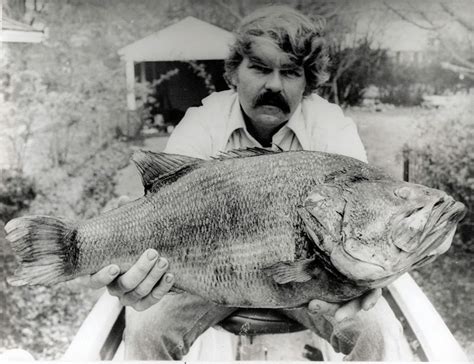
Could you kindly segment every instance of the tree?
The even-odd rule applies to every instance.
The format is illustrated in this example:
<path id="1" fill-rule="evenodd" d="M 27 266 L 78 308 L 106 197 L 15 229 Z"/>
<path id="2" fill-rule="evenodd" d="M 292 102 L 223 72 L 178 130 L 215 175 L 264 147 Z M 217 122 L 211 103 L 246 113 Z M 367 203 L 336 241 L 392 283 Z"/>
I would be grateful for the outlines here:
<path id="1" fill-rule="evenodd" d="M 428 7 L 426 2 L 399 2 L 396 7 L 387 1 L 384 1 L 385 6 L 402 19 L 420 28 L 433 32 L 443 52 L 445 60 L 442 64 L 444 68 L 454 71 L 474 81 L 474 59 L 472 55 L 474 48 L 474 8 L 471 0 L 463 1 L 455 1 L 439 0 L 433 4 L 431 1 Z"/>

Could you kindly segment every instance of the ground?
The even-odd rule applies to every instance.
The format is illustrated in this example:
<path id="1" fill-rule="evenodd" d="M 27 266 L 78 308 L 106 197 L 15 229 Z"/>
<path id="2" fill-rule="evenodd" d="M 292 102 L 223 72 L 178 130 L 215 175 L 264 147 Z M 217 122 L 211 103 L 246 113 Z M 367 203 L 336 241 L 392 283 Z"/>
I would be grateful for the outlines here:
<path id="1" fill-rule="evenodd" d="M 60 359 L 78 328 L 100 292 L 85 288 L 80 280 L 65 284 L 52 288 L 38 287 L 16 288 L 6 286 L 5 275 L 11 274 L 14 264 L 3 236 L 3 229 L 0 229 L 0 245 L 2 255 L 6 260 L 6 268 L 0 271 L 1 318 L 2 322 L 0 352 L 9 348 L 22 348 L 29 351 L 38 360 Z M 413 275 L 438 310 L 457 339 L 473 359 L 474 357 L 473 309 L 471 303 L 474 290 L 472 272 L 468 267 L 473 256 L 464 254 L 455 254 L 443 257 L 428 267 L 418 270 Z M 380 166 L 396 177 L 401 177 L 402 165 L 400 152 L 403 145 L 415 131 L 416 120 L 427 111 L 421 109 L 406 108 L 388 110 L 378 113 L 355 109 L 346 111 L 356 121 L 363 141 L 367 148 L 370 163 Z M 117 173 L 114 177 L 113 192 L 103 182 L 96 192 L 101 195 L 102 200 L 125 194 L 137 197 L 142 193 L 140 180 L 133 165 L 129 165 L 123 168 L 123 157 L 129 155 L 128 145 L 122 144 L 121 152 L 113 151 L 110 155 L 122 154 L 122 159 L 118 161 L 109 157 L 97 161 L 92 175 L 111 166 L 116 166 Z M 145 145 L 139 144 L 131 147 L 140 147 L 145 149 L 162 150 L 166 142 L 166 138 L 146 138 Z M 297 350 L 303 351 L 303 345 L 305 338 L 295 344 L 296 353 L 292 360 L 302 359 Z M 69 205 L 76 203 L 87 204 L 83 201 L 69 201 Z M 60 203 L 61 195 L 55 197 L 56 203 Z M 112 178 L 113 172 L 105 175 Z M 268 359 L 278 360 L 270 355 Z"/>

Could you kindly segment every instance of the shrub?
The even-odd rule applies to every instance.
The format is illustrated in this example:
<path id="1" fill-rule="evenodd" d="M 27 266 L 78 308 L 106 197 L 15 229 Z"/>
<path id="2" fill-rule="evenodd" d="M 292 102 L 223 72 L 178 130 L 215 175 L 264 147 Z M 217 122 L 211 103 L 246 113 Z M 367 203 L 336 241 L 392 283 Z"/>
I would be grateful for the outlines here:
<path id="1" fill-rule="evenodd" d="M 469 87 L 469 81 L 460 82 L 458 73 L 445 69 L 443 69 L 438 61 L 434 60 L 425 64 L 399 64 L 391 60 L 387 61 L 379 71 L 379 77 L 376 78 L 374 84 L 380 88 L 380 100 L 384 103 L 389 103 L 398 106 L 417 106 L 422 104 L 423 100 L 423 95 L 431 95 L 435 94 L 440 95 L 446 93 L 452 93 Z"/>
<path id="2" fill-rule="evenodd" d="M 439 113 L 423 120 L 419 132 L 421 137 L 410 145 L 410 181 L 415 182 L 443 190 L 465 204 L 468 209 L 468 213 L 458 229 L 463 243 L 463 250 L 471 250 L 474 228 L 474 156 L 474 106 L 471 102 L 461 107 L 448 109 L 443 113 Z"/>
<path id="3" fill-rule="evenodd" d="M 322 88 L 321 92 L 323 96 L 332 101 L 345 106 L 352 106 L 360 104 L 363 99 L 365 90 L 370 84 L 374 84 L 380 76 L 380 72 L 386 72 L 388 59 L 386 49 L 372 49 L 368 40 L 363 40 L 354 47 L 349 47 L 345 48 L 340 45 L 335 44 L 329 48 L 331 62 L 329 67 L 330 79 Z"/>
<path id="4" fill-rule="evenodd" d="M 380 99 L 381 103 L 391 104 L 397 106 L 417 106 L 421 105 L 423 101 L 424 87 L 418 84 L 401 84 L 403 85 L 386 86 L 382 88 L 380 94 L 381 94 Z"/>
<path id="5" fill-rule="evenodd" d="M 427 86 L 419 82 L 420 76 L 420 71 L 417 67 L 410 65 L 397 64 L 392 61 L 389 61 L 386 66 L 383 76 L 378 80 L 376 84 L 380 89 L 380 101 L 398 106 L 416 106 L 421 104 L 423 100 L 422 94 L 426 92 Z"/>
<path id="6" fill-rule="evenodd" d="M 34 199 L 36 195 L 33 181 L 32 180 L 13 170 L 0 170 L 0 221 L 6 222 L 16 216 L 19 211 L 28 206 L 30 201 Z"/>

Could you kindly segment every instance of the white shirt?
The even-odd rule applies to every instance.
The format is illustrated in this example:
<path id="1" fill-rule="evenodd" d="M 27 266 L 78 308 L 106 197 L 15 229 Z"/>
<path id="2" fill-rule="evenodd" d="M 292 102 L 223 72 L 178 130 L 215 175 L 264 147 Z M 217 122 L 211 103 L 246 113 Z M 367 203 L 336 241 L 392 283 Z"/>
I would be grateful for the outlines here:
<path id="1" fill-rule="evenodd" d="M 184 117 L 175 129 L 169 139 L 165 152 L 190 156 L 205 159 L 215 156 L 224 151 L 248 147 L 262 146 L 247 131 L 237 94 L 233 89 L 214 93 L 202 100 L 203 106 L 189 108 Z M 315 94 L 304 97 L 290 119 L 273 137 L 272 143 L 286 151 L 303 150 L 310 150 L 341 154 L 367 162 L 366 152 L 357 131 L 355 123 L 349 118 L 344 116 L 340 107 L 327 101 Z"/>

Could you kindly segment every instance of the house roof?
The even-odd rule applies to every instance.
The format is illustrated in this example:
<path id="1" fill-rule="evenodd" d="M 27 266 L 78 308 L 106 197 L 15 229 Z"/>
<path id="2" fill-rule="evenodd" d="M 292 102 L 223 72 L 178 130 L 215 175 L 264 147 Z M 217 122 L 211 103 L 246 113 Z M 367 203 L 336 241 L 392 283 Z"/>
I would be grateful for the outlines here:
<path id="1" fill-rule="evenodd" d="M 170 26 L 122 48 L 117 53 L 126 60 L 131 60 L 136 62 L 149 61 L 165 61 L 198 60 L 223 59 L 227 57 L 229 50 L 229 45 L 233 42 L 233 37 L 232 33 L 211 24 L 190 16 Z"/>
<path id="2" fill-rule="evenodd" d="M 10 42 L 33 43 L 38 43 L 44 41 L 44 34 L 42 30 L 38 30 L 31 26 L 12 19 L 8 17 L 3 14 L 1 23 L 0 42 Z"/>

